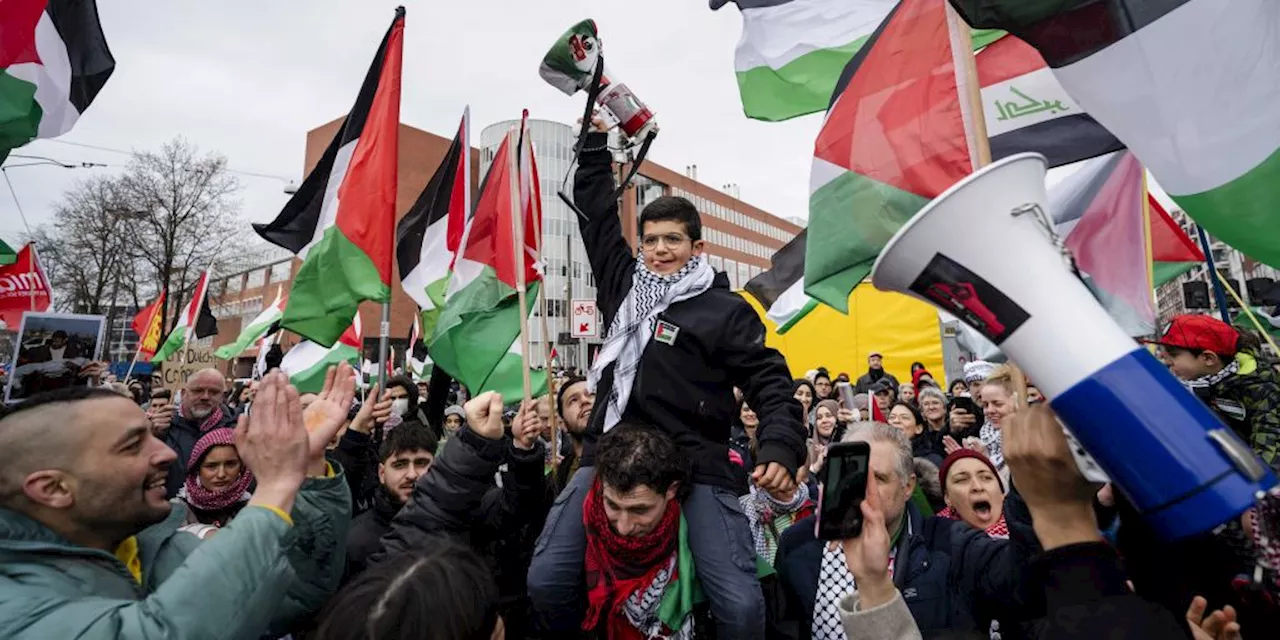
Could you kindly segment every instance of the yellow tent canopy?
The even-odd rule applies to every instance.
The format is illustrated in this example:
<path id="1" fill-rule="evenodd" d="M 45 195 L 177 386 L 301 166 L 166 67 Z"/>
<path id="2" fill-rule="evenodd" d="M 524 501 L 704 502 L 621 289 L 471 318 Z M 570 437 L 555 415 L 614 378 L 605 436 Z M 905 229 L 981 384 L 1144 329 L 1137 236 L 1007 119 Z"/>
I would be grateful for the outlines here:
<path id="1" fill-rule="evenodd" d="M 776 334 L 776 325 L 765 316 L 765 311 L 753 296 L 740 292 L 759 314 L 769 331 L 766 343 L 784 355 L 794 377 L 801 377 L 809 370 L 825 365 L 833 377 L 844 371 L 854 381 L 867 371 L 867 355 L 875 350 L 883 354 L 885 369 L 903 382 L 910 382 L 910 364 L 921 361 L 941 385 L 945 378 L 939 319 L 935 308 L 902 294 L 879 291 L 868 282 L 854 289 L 849 299 L 848 316 L 821 304 L 785 334 Z"/>

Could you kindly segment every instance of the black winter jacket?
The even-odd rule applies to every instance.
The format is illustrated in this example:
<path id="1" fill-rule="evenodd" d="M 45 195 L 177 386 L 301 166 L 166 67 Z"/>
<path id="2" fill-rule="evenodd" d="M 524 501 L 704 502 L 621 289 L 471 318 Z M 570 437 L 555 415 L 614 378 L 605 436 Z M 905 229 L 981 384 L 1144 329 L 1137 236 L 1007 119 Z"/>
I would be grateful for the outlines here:
<path id="1" fill-rule="evenodd" d="M 359 515 L 371 508 L 376 491 L 380 486 L 377 469 L 380 462 L 377 448 L 371 435 L 348 429 L 339 440 L 338 446 L 327 454 L 330 459 L 337 462 L 344 468 L 352 499 L 352 515 Z"/>
<path id="2" fill-rule="evenodd" d="M 393 519 L 401 507 L 384 487 L 379 485 L 375 492 L 371 507 L 352 520 L 346 543 L 347 555 L 347 565 L 346 578 L 350 579 L 363 571 L 367 566 L 370 558 L 383 548 L 381 540 L 391 529 Z"/>
<path id="3" fill-rule="evenodd" d="M 907 504 L 908 529 L 899 539 L 893 578 L 922 633 L 927 637 L 931 632 L 948 630 L 986 634 L 993 619 L 1013 621 L 1025 616 L 1027 578 L 1024 574 L 1037 545 L 1031 529 L 1011 524 L 1010 540 L 996 540 L 962 522 L 936 517 L 924 518 L 912 503 Z M 787 599 L 785 631 L 790 638 L 810 639 L 824 543 L 814 537 L 815 519 L 811 517 L 798 522 L 783 532 L 775 565 Z"/>
<path id="4" fill-rule="evenodd" d="M 793 473 L 805 459 L 805 419 L 794 395 L 792 379 L 783 356 L 764 344 L 765 328 L 754 310 L 741 296 L 729 290 L 727 277 L 721 272 L 708 292 L 671 305 L 658 319 L 679 327 L 672 344 L 650 341 L 643 352 L 624 418 L 653 425 L 671 436 L 690 461 L 693 481 L 745 493 L 745 474 L 727 458 L 730 427 L 738 412 L 733 387 L 741 388 L 748 403 L 760 417 L 756 464 L 779 463 Z M 631 289 L 637 260 L 623 235 L 617 208 L 610 153 L 606 149 L 605 133 L 590 134 L 584 151 L 575 179 L 575 203 L 589 219 L 578 221 L 598 290 L 597 299 L 606 327 L 610 325 Z M 615 365 L 604 370 L 597 395 L 598 404 L 586 433 L 582 466 L 593 466 L 596 442 L 602 433 Z"/>
<path id="5" fill-rule="evenodd" d="M 551 504 L 544 475 L 544 446 L 539 442 L 529 451 L 516 448 L 510 439 L 488 440 L 463 427 L 456 436 L 448 440 L 428 471 L 417 480 L 410 500 L 392 520 L 391 529 L 382 539 L 382 548 L 369 559 L 370 566 L 406 551 L 431 547 L 434 536 L 445 536 L 469 545 L 488 561 L 493 568 L 501 602 L 500 608 L 511 637 L 523 637 L 528 613 L 526 582 L 533 545 Z M 495 482 L 495 476 L 505 462 L 500 488 Z"/>

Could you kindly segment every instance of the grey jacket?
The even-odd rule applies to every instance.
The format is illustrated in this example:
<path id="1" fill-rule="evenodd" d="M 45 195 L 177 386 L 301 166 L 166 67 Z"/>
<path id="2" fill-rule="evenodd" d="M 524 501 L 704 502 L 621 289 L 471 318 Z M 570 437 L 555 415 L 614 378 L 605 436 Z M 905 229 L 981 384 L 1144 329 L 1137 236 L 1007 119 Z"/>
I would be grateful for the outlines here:
<path id="1" fill-rule="evenodd" d="M 889 602 L 868 610 L 860 610 L 859 596 L 855 593 L 848 594 L 839 601 L 837 606 L 846 637 L 862 640 L 921 640 L 922 635 L 900 593 L 896 591 L 893 599 Z"/>

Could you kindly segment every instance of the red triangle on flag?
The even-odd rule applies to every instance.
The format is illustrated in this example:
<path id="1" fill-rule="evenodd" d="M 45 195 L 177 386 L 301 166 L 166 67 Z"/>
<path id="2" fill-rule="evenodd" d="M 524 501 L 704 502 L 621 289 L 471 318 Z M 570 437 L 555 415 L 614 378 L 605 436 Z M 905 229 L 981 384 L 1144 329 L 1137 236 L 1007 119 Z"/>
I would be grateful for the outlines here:
<path id="1" fill-rule="evenodd" d="M 869 399 L 869 405 L 871 412 L 871 417 L 873 421 L 887 423 L 886 417 L 883 411 L 879 406 L 878 402 L 875 398 L 875 394 L 871 393 Z"/>
<path id="2" fill-rule="evenodd" d="M 1152 259 L 1155 262 L 1201 262 L 1205 260 L 1202 250 L 1195 244 L 1162 206 L 1153 195 L 1148 194 Z"/>

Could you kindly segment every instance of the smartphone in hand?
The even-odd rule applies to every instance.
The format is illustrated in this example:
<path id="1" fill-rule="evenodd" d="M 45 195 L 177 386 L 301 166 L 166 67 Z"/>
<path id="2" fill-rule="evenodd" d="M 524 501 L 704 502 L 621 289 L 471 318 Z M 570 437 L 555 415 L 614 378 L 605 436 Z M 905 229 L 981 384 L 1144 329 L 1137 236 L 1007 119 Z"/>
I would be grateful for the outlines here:
<path id="1" fill-rule="evenodd" d="M 849 382 L 837 382 L 836 386 L 842 407 L 848 410 L 856 413 L 858 410 L 855 404 L 855 395 L 853 387 Z"/>
<path id="2" fill-rule="evenodd" d="M 835 443 L 828 448 L 825 463 L 820 472 L 820 492 L 816 530 L 817 537 L 822 540 L 839 540 L 858 537 L 861 533 L 863 521 L 861 504 L 865 497 L 869 467 L 870 445 L 865 442 Z"/>

